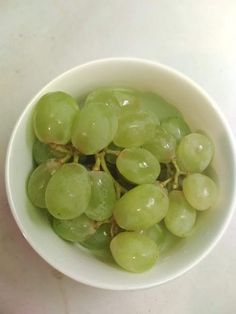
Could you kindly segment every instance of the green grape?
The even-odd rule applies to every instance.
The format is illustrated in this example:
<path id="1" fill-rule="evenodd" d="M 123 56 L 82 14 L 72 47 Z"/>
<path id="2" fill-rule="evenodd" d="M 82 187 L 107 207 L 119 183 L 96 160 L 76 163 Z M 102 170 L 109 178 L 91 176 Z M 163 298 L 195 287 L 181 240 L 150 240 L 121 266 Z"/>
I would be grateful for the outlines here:
<path id="1" fill-rule="evenodd" d="M 149 112 L 156 117 L 157 120 L 161 121 L 164 119 L 171 117 L 182 117 L 181 113 L 177 110 L 177 108 L 167 102 L 160 96 L 154 93 L 150 92 L 142 92 L 144 93 L 140 93 L 139 98 L 140 106 L 143 111 L 147 111 Z"/>
<path id="2" fill-rule="evenodd" d="M 165 131 L 173 136 L 176 140 L 178 142 L 185 136 L 189 134 L 191 132 L 189 127 L 185 121 L 182 118 L 178 117 L 171 117 L 166 119 L 165 119 L 161 122 L 161 126 Z"/>
<path id="3" fill-rule="evenodd" d="M 148 137 L 152 138 L 154 136 L 156 124 L 151 115 L 148 113 L 140 111 L 136 111 L 134 112 L 124 112 L 120 117 L 118 121 L 118 129 L 113 141 L 117 146 L 122 147 L 128 148 L 133 147 L 138 147 L 144 144 Z"/>
<path id="4" fill-rule="evenodd" d="M 213 157 L 214 149 L 213 145 L 210 139 L 206 136 L 201 134 L 195 133 L 191 133 L 183 138 L 180 143 L 178 147 L 176 152 L 177 162 L 181 170 L 189 172 L 201 172 L 205 170 L 210 163 Z"/>
<path id="5" fill-rule="evenodd" d="M 57 235 L 64 239 L 68 241 L 75 242 L 84 241 L 96 231 L 94 226 L 94 222 L 88 218 L 85 214 L 83 214 L 78 217 L 73 219 L 67 220 L 63 220 L 55 218 L 53 218 L 53 229 Z"/>
<path id="6" fill-rule="evenodd" d="M 51 215 L 59 219 L 72 219 L 77 217 L 81 215 L 85 210 L 88 205 L 90 199 L 91 191 L 91 185 L 89 176 L 88 172 L 85 167 L 79 164 L 73 163 L 68 164 L 64 164 L 52 177 L 49 182 L 47 186 L 46 193 L 46 204 L 49 211 Z"/>
<path id="7" fill-rule="evenodd" d="M 121 232 L 113 238 L 110 244 L 111 251 L 114 258 L 117 264 L 126 270 L 132 272 L 142 272 L 146 271 L 152 267 L 156 262 L 158 258 L 159 254 L 158 249 L 154 241 L 147 237 L 136 232 Z"/>
<path id="8" fill-rule="evenodd" d="M 33 204 L 34 205 L 41 208 L 46 208 L 45 198 L 45 194 L 46 188 L 51 177 L 60 166 L 60 163 L 57 162 L 53 160 L 48 160 L 48 161 L 39 165 L 32 173 L 29 178 L 27 186 L 27 190 L 29 198 Z"/>
<path id="9" fill-rule="evenodd" d="M 146 142 L 143 146 L 146 150 L 150 151 L 157 159 L 159 162 L 164 163 L 168 163 L 175 157 L 176 142 L 175 138 L 160 127 L 157 127 L 155 132 L 155 136 L 147 141 Z"/>
<path id="10" fill-rule="evenodd" d="M 212 206 L 215 202 L 217 198 L 217 188 L 215 183 L 212 179 L 207 176 L 198 173 L 194 173 L 187 176 L 183 181 L 183 192 L 185 197 L 190 204 L 192 206 L 196 209 L 201 210 L 205 210 Z"/>
<path id="11" fill-rule="evenodd" d="M 179 237 L 186 237 L 191 231 L 192 230 L 196 220 L 196 211 L 186 200 L 184 196 L 182 191 L 171 191 L 169 194 L 169 208 L 166 216 L 164 220 L 167 228 L 170 232 Z"/>
<path id="12" fill-rule="evenodd" d="M 78 150 L 84 154 L 89 155 L 94 154 L 98 152 L 107 146 L 111 143 L 117 130 L 118 124 L 117 117 L 115 111 L 110 107 L 103 103 L 87 103 L 82 109 L 77 116 L 74 122 L 72 133 L 72 143 Z"/>
<path id="13" fill-rule="evenodd" d="M 141 230 L 140 233 L 145 235 L 147 236 L 155 242 L 157 246 L 160 253 L 166 251 L 175 244 L 177 243 L 177 238 L 171 233 L 161 224 L 155 224 L 147 229 Z"/>
<path id="14" fill-rule="evenodd" d="M 108 263 L 112 265 L 113 267 L 114 263 L 114 260 L 110 250 L 110 247 L 109 246 L 102 249 L 92 250 L 90 250 L 95 257 L 99 260 L 105 263 Z"/>
<path id="15" fill-rule="evenodd" d="M 169 201 L 166 192 L 159 186 L 151 184 L 144 184 L 136 187 L 132 189 L 126 193 L 119 199 L 115 205 L 113 213 L 115 219 L 118 225 L 122 228 L 128 230 L 136 230 L 145 229 L 149 227 L 162 220 L 165 216 L 167 212 L 168 208 Z"/>
<path id="16" fill-rule="evenodd" d="M 106 173 L 102 171 L 90 171 L 91 187 L 91 195 L 90 200 L 88 206 L 85 211 L 85 214 L 90 218 L 97 221 L 104 221 L 112 216 L 112 210 L 116 201 L 116 194 L 113 181 L 111 177 Z"/>
<path id="17" fill-rule="evenodd" d="M 119 108 L 120 109 L 124 109 L 126 110 L 131 108 L 131 107 L 136 109 L 139 105 L 138 98 L 138 93 L 130 88 L 113 87 L 110 88 L 100 88 L 95 90 L 88 95 L 85 102 L 86 103 L 95 102 L 108 104 L 106 105 L 110 106 L 117 107 L 117 111 L 118 115 L 120 112 Z"/>
<path id="18" fill-rule="evenodd" d="M 138 92 L 132 89 L 126 88 L 111 88 L 113 94 L 122 110 L 127 112 L 131 110 L 138 110 L 139 108 L 139 101 L 138 96 L 139 96 Z"/>
<path id="19" fill-rule="evenodd" d="M 89 249 L 90 250 L 102 250 L 108 248 L 110 244 L 111 238 L 111 234 L 110 232 L 111 228 L 111 224 L 109 223 L 103 223 L 96 231 L 96 232 L 89 237 L 84 241 L 80 243 L 83 246 Z"/>
<path id="20" fill-rule="evenodd" d="M 102 103 L 109 107 L 113 110 L 118 114 L 120 113 L 120 106 L 118 101 L 113 93 L 111 88 L 100 88 L 90 92 L 85 101 L 85 105 L 89 104 L 90 103 L 96 104 L 97 103 Z"/>
<path id="21" fill-rule="evenodd" d="M 156 158 L 148 151 L 142 148 L 127 148 L 122 151 L 119 155 L 116 161 L 116 165 L 120 173 L 128 180 L 133 183 L 139 184 L 150 183 L 154 183 L 158 176 L 160 172 L 160 165 Z"/>
<path id="22" fill-rule="evenodd" d="M 65 152 L 59 151 L 53 148 L 47 144 L 41 142 L 37 139 L 36 139 L 33 145 L 33 157 L 35 161 L 38 165 L 45 162 L 49 159 L 60 159 L 66 156 L 66 150 Z"/>
<path id="23" fill-rule="evenodd" d="M 39 100 L 36 106 L 34 114 L 33 119 L 34 130 L 36 135 L 41 142 L 47 143 L 66 144 L 70 141 L 71 135 L 71 131 L 74 119 L 77 112 L 79 108 L 75 100 L 69 95 L 63 92 L 53 92 L 43 95 Z"/>

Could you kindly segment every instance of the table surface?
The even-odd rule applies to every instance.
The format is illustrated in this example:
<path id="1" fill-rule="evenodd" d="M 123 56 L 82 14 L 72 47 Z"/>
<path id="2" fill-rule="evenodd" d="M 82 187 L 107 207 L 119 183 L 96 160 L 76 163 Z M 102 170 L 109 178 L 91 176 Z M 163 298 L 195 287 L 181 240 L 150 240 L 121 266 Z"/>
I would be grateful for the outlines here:
<path id="1" fill-rule="evenodd" d="M 216 101 L 226 116 L 235 133 L 236 113 L 235 109 L 236 99 L 235 83 L 236 79 L 236 0 L 223 0 L 148 0 L 116 0 L 73 0 L 69 1 L 57 0 L 48 1 L 26 0 L 0 0 L 0 94 L 1 123 L 0 142 L 1 146 L 0 163 L 0 314 L 87 314 L 92 313 L 113 314 L 120 313 L 199 314 L 236 314 L 236 221 L 234 216 L 228 229 L 221 240 L 211 253 L 195 268 L 183 276 L 162 286 L 142 291 L 124 292 L 107 291 L 89 287 L 69 279 L 52 268 L 33 251 L 20 232 L 11 214 L 6 197 L 4 181 L 4 164 L 7 145 L 14 124 L 28 102 L 36 92 L 54 77 L 73 66 L 98 58 L 120 56 L 139 57 L 162 62 L 186 74 L 202 86 Z"/>

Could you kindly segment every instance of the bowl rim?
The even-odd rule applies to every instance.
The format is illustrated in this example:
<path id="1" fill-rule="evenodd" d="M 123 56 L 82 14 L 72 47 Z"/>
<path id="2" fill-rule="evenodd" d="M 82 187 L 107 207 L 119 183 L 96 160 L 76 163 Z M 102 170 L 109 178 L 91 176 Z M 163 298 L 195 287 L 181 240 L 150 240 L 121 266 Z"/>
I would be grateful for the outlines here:
<path id="1" fill-rule="evenodd" d="M 37 254 L 47 262 L 51 266 L 72 279 L 89 286 L 99 288 L 111 290 L 121 290 L 125 291 L 130 290 L 139 290 L 161 285 L 177 278 L 184 274 L 193 268 L 209 254 L 219 241 L 228 227 L 233 215 L 236 205 L 236 187 L 234 184 L 234 192 L 224 224 L 219 227 L 218 232 L 216 236 L 207 249 L 202 252 L 194 261 L 183 267 L 173 275 L 167 277 L 163 280 L 159 282 L 154 281 L 149 283 L 132 285 L 125 287 L 121 285 L 102 283 L 104 282 L 92 282 L 83 278 L 76 278 L 70 272 L 59 267 L 48 260 L 47 255 L 39 251 L 30 236 L 26 234 L 16 210 L 14 206 L 13 200 L 10 188 L 10 158 L 14 140 L 16 134 L 19 126 L 25 115 L 34 102 L 36 101 L 44 89 L 48 88 L 49 86 L 57 81 L 62 79 L 74 72 L 98 64 L 103 64 L 109 62 L 124 62 L 137 63 L 150 66 L 161 69 L 173 75 L 173 74 L 190 85 L 199 93 L 204 97 L 220 119 L 228 138 L 232 154 L 233 166 L 232 178 L 236 178 L 236 142 L 231 128 L 223 113 L 217 104 L 205 90 L 186 75 L 175 69 L 162 63 L 141 58 L 127 57 L 113 57 L 111 58 L 106 58 L 98 59 L 77 65 L 58 75 L 42 87 L 27 103 L 23 111 L 18 118 L 11 134 L 7 149 L 5 165 L 5 182 L 7 198 L 11 212 L 20 230 L 24 237 Z"/>

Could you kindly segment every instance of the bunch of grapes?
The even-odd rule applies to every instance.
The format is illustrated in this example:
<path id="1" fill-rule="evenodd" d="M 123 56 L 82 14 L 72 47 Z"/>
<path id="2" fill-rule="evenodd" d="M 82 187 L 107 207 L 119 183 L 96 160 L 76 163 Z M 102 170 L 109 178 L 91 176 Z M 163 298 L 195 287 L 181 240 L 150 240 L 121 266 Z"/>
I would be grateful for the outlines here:
<path id="1" fill-rule="evenodd" d="M 213 144 L 209 137 L 199 132 L 192 132 L 179 111 L 156 94 L 149 92 L 142 92 L 126 88 L 100 88 L 90 93 L 80 105 L 69 95 L 63 92 L 54 92 L 46 94 L 40 98 L 36 105 L 33 117 L 33 123 L 36 139 L 33 148 L 33 157 L 37 166 L 30 175 L 27 186 L 29 199 L 37 207 L 47 209 L 53 229 L 58 236 L 65 240 L 78 243 L 106 260 L 113 260 L 124 269 L 133 272 L 142 272 L 152 267 L 160 255 L 179 239 L 192 234 L 198 213 L 212 207 L 216 200 L 217 190 L 215 182 L 205 173 L 211 162 L 214 151 Z"/>

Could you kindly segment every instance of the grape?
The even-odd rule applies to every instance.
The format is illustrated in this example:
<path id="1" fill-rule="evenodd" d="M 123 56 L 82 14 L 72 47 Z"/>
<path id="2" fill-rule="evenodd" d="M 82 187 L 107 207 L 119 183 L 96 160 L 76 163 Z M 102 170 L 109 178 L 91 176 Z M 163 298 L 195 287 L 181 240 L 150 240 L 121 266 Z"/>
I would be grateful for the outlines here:
<path id="1" fill-rule="evenodd" d="M 119 114 L 120 110 L 119 102 L 118 101 L 114 95 L 111 88 L 100 88 L 93 91 L 88 95 L 86 99 L 85 104 L 86 105 L 90 103 L 96 104 L 98 103 L 102 103 L 109 107 L 113 110 L 115 110 L 116 113 Z"/>
<path id="2" fill-rule="evenodd" d="M 36 106 L 34 114 L 33 119 L 34 130 L 36 135 L 41 142 L 47 143 L 66 144 L 70 141 L 72 125 L 76 114 L 79 108 L 75 100 L 69 95 L 63 92 L 53 92 L 43 95 L 39 100 Z"/>
<path id="3" fill-rule="evenodd" d="M 103 103 L 88 103 L 82 109 L 77 116 L 74 122 L 72 133 L 72 142 L 75 147 L 81 152 L 87 155 L 94 154 L 98 152 L 107 146 L 112 141 L 117 130 L 118 123 L 116 113 L 112 108 L 107 106 Z"/>
<path id="4" fill-rule="evenodd" d="M 118 225 L 122 228 L 128 230 L 136 230 L 145 229 L 158 222 L 162 220 L 165 216 L 167 212 L 168 208 L 168 196 L 161 187 L 151 184 L 144 184 L 136 187 L 132 189 L 126 193 L 119 199 L 115 205 L 113 213 L 115 219 Z"/>
<path id="5" fill-rule="evenodd" d="M 39 164 L 46 162 L 49 159 L 60 159 L 66 156 L 66 150 L 65 152 L 59 151 L 53 148 L 47 144 L 41 142 L 37 139 L 36 139 L 33 145 L 33 157 L 36 163 Z"/>
<path id="6" fill-rule="evenodd" d="M 195 174 L 191 174 L 186 177 L 183 181 L 183 192 L 188 202 L 196 209 L 201 210 L 205 210 L 212 206 L 215 202 L 217 198 L 217 188 L 215 182 L 210 178 L 202 174 L 196 173 Z"/>
<path id="7" fill-rule="evenodd" d="M 85 211 L 86 215 L 90 218 L 97 221 L 102 221 L 107 219 L 112 216 L 112 210 L 114 205 L 116 201 L 116 194 L 112 178 L 106 173 L 102 171 L 90 171 L 91 187 L 91 195 L 90 200 L 88 206 Z"/>
<path id="8" fill-rule="evenodd" d="M 89 175 L 85 167 L 81 165 L 74 163 L 65 164 L 53 175 L 48 184 L 46 191 L 46 204 L 49 211 L 51 215 L 59 219 L 72 219 L 77 217 L 81 215 L 85 210 L 88 205 L 91 193 L 91 185 Z"/>
<path id="9" fill-rule="evenodd" d="M 111 228 L 111 224 L 109 223 L 104 223 L 98 228 L 94 234 L 89 237 L 84 241 L 80 243 L 83 246 L 91 250 L 100 250 L 108 248 L 111 240 L 111 236 L 110 232 Z"/>
<path id="10" fill-rule="evenodd" d="M 187 135 L 191 132 L 189 127 L 183 119 L 179 117 L 173 117 L 165 119 L 161 122 L 161 127 L 168 133 L 172 135 L 176 140 L 178 142 L 186 135 Z"/>
<path id="11" fill-rule="evenodd" d="M 140 93 L 139 98 L 140 106 L 142 110 L 150 112 L 151 114 L 155 116 L 157 120 L 161 121 L 164 119 L 171 117 L 178 117 L 176 116 L 182 117 L 181 113 L 172 105 L 167 102 L 160 96 L 154 93 L 150 92 L 142 92 L 144 93 Z"/>
<path id="12" fill-rule="evenodd" d="M 53 218 L 53 229 L 57 235 L 66 240 L 69 241 L 73 242 L 84 241 L 96 231 L 94 227 L 94 222 L 88 218 L 85 214 L 83 214 L 78 217 L 73 219 L 67 220 L 63 220 L 55 218 Z"/>
<path id="13" fill-rule="evenodd" d="M 213 157 L 214 149 L 213 145 L 210 139 L 206 136 L 201 134 L 195 133 L 191 133 L 183 138 L 180 143 L 178 147 L 176 152 L 177 162 L 181 170 L 189 172 L 201 172 L 205 170 L 210 163 Z"/>
<path id="14" fill-rule="evenodd" d="M 160 165 L 156 158 L 148 151 L 142 148 L 127 148 L 122 151 L 119 155 L 116 161 L 116 165 L 120 173 L 128 180 L 133 183 L 139 184 L 150 183 L 154 183 L 158 176 L 160 172 Z"/>
<path id="15" fill-rule="evenodd" d="M 170 232 L 177 236 L 181 237 L 185 237 L 189 234 L 193 227 L 195 223 L 196 219 L 196 211 L 186 200 L 184 196 L 182 191 L 171 191 L 169 194 L 169 208 L 166 216 L 164 220 L 167 228 Z"/>
<path id="16" fill-rule="evenodd" d="M 60 166 L 60 163 L 57 162 L 53 160 L 50 160 L 46 162 L 39 165 L 32 173 L 29 178 L 28 184 L 27 186 L 27 190 L 29 198 L 33 204 L 34 205 L 41 208 L 46 208 L 45 197 L 45 193 L 47 185 L 51 177 L 54 173 Z"/>
<path id="17" fill-rule="evenodd" d="M 156 262 L 158 258 L 159 253 L 156 245 L 154 241 L 147 237 L 136 232 L 121 232 L 112 239 L 110 246 L 113 257 L 117 263 L 119 265 L 126 270 L 133 272 L 143 272 L 151 268 Z"/>
<path id="18" fill-rule="evenodd" d="M 167 250 L 175 244 L 177 243 L 177 238 L 171 233 L 160 223 L 152 226 L 147 229 L 141 230 L 140 233 L 145 235 L 147 236 L 155 242 L 157 246 L 160 253 L 161 253 Z"/>
<path id="19" fill-rule="evenodd" d="M 160 162 L 165 163 L 169 163 L 174 157 L 175 156 L 176 142 L 175 138 L 170 134 L 169 134 L 160 127 L 157 127 L 155 132 L 155 136 L 147 141 L 146 142 L 143 146 L 146 150 L 150 151 L 157 159 Z"/>
<path id="20" fill-rule="evenodd" d="M 138 147 L 144 144 L 147 138 L 154 136 L 155 130 L 155 126 L 156 126 L 155 122 L 149 113 L 144 112 L 140 111 L 133 112 L 124 112 L 121 116 L 118 121 L 118 129 L 116 135 L 114 139 L 114 143 L 118 146 L 127 148 L 134 147 Z"/>
<path id="21" fill-rule="evenodd" d="M 127 88 L 112 88 L 112 90 L 113 94 L 122 110 L 127 112 L 129 111 L 138 110 L 139 108 L 139 100 L 138 98 L 139 94 L 135 91 L 131 89 Z"/>
<path id="22" fill-rule="evenodd" d="M 90 93 L 86 99 L 86 103 L 93 102 L 105 103 L 109 106 L 113 106 L 118 107 L 123 110 L 124 109 L 126 110 L 131 108 L 131 107 L 136 109 L 139 105 L 138 97 L 138 93 L 135 91 L 131 89 L 127 88 L 120 88 L 114 87 L 116 88 L 101 88 L 97 89 Z M 116 112 L 119 113 L 119 111 Z"/>

